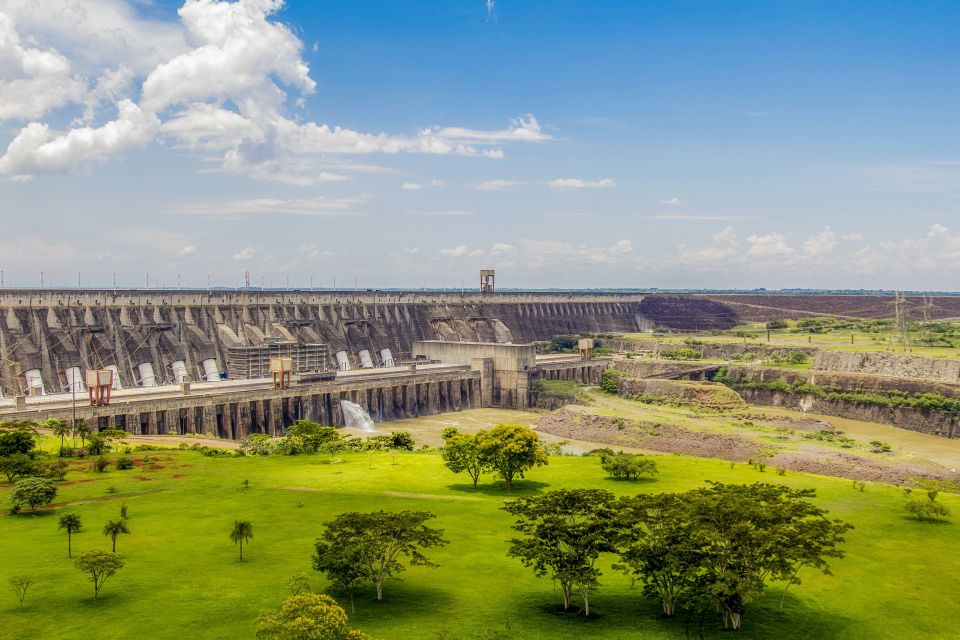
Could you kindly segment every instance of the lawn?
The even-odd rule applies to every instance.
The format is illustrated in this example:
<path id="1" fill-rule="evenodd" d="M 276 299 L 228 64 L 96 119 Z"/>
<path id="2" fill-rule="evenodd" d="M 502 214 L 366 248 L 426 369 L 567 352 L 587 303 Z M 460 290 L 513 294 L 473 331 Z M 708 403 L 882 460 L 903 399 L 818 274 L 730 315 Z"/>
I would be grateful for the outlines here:
<path id="1" fill-rule="evenodd" d="M 432 510 L 451 544 L 428 554 L 440 568 L 410 568 L 401 581 L 388 583 L 383 603 L 377 605 L 369 588 L 359 596 L 352 624 L 380 639 L 559 638 L 648 638 L 727 637 L 712 610 L 667 621 L 658 616 L 658 604 L 644 600 L 627 579 L 608 568 L 613 558 L 603 562 L 602 587 L 593 599 L 596 616 L 589 620 L 556 612 L 560 594 L 548 579 L 539 579 L 505 554 L 511 518 L 498 508 L 508 496 L 490 476 L 476 492 L 465 478 L 448 473 L 435 453 L 343 455 L 341 464 L 331 464 L 327 456 L 208 458 L 194 451 L 149 452 L 155 468 L 92 473 L 87 462 L 77 462 L 56 500 L 64 506 L 33 515 L 0 516 L 0 579 L 31 572 L 36 581 L 20 611 L 10 590 L 0 595 L 0 638 L 252 638 L 257 612 L 278 607 L 286 593 L 281 581 L 293 574 L 307 572 L 315 589 L 325 589 L 325 580 L 311 570 L 312 543 L 326 519 L 348 510 Z M 529 495 L 561 487 L 601 487 L 619 494 L 642 491 L 676 491 L 701 486 L 706 479 L 728 482 L 768 481 L 818 489 L 818 502 L 857 527 L 848 537 L 848 558 L 834 562 L 834 576 L 802 572 L 803 584 L 790 590 L 783 615 L 777 612 L 778 590 L 772 589 L 746 612 L 741 638 L 960 638 L 960 523 L 922 524 L 904 518 L 904 498 L 896 487 L 869 484 L 861 492 L 850 481 L 793 473 L 782 477 L 722 461 L 660 455 L 657 481 L 631 483 L 606 479 L 597 459 L 564 456 L 528 474 L 513 495 Z M 92 587 L 66 557 L 66 535 L 57 529 L 57 516 L 65 511 L 80 514 L 85 530 L 74 536 L 74 551 L 110 547 L 100 531 L 106 520 L 117 518 L 122 503 L 128 505 L 131 533 L 117 540 L 128 565 L 107 582 L 99 602 L 91 603 Z M 241 561 L 229 535 L 234 518 L 251 520 L 255 534 Z M 960 498 L 940 497 L 955 513 L 960 513 Z"/>

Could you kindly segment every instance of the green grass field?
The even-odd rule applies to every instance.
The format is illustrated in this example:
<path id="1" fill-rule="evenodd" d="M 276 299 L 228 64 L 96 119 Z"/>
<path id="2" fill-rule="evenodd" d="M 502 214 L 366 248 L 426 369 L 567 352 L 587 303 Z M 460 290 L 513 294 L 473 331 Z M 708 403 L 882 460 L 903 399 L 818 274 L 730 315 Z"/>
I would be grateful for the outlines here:
<path id="1" fill-rule="evenodd" d="M 719 344 L 740 343 L 759 346 L 813 348 L 848 352 L 885 351 L 893 353 L 937 358 L 960 359 L 960 349 L 956 346 L 923 346 L 922 339 L 936 335 L 913 327 L 909 333 L 911 344 L 907 346 L 899 343 L 900 335 L 894 335 L 891 327 L 869 330 L 843 327 L 822 332 L 810 332 L 797 329 L 793 320 L 788 328 L 771 330 L 768 335 L 765 323 L 749 323 L 736 326 L 726 330 L 707 333 L 701 332 L 682 332 L 653 335 L 646 333 L 623 334 L 622 340 L 658 340 L 665 345 L 678 345 L 694 340 L 707 344 Z M 945 324 L 954 328 L 947 336 L 948 341 L 956 344 L 960 337 L 960 323 L 950 322 Z"/>
<path id="2" fill-rule="evenodd" d="M 40 513 L 0 517 L 0 579 L 31 572 L 37 580 L 20 611 L 10 590 L 0 595 L 0 638 L 252 638 L 257 612 L 278 607 L 285 595 L 282 579 L 298 572 L 309 573 L 315 590 L 325 589 L 325 579 L 311 571 L 312 543 L 327 518 L 348 510 L 408 509 L 433 511 L 451 544 L 429 555 L 441 565 L 438 569 L 413 568 L 387 586 L 384 603 L 376 604 L 369 589 L 360 594 L 352 623 L 376 638 L 419 639 L 452 638 L 676 638 L 725 636 L 712 612 L 666 621 L 658 616 L 658 604 L 644 600 L 626 578 L 605 567 L 601 590 L 593 597 L 596 617 L 589 620 L 556 612 L 559 595 L 549 579 L 539 579 L 505 554 L 511 518 L 498 508 L 508 496 L 489 476 L 479 491 L 471 490 L 467 479 L 447 472 L 436 454 L 386 454 L 349 454 L 337 465 L 324 457 L 206 458 L 195 451 L 149 452 L 158 468 L 93 474 L 86 463 L 70 474 L 56 501 L 64 506 Z M 870 485 L 861 493 L 849 481 L 792 473 L 783 477 L 720 461 L 664 455 L 657 460 L 662 473 L 655 482 L 630 483 L 606 479 L 596 458 L 558 457 L 520 482 L 514 495 L 527 495 L 563 487 L 602 487 L 617 493 L 683 490 L 703 485 L 705 478 L 728 482 L 767 481 L 817 489 L 823 506 L 857 526 L 848 538 L 848 557 L 834 563 L 834 577 L 807 573 L 780 615 L 775 609 L 780 594 L 773 590 L 749 607 L 740 638 L 960 638 L 960 553 L 960 524 L 922 524 L 903 517 L 904 498 L 894 486 Z M 115 519 L 123 502 L 128 506 L 132 533 L 117 541 L 128 565 L 108 581 L 98 604 L 91 604 L 92 587 L 66 557 L 66 535 L 57 530 L 57 516 L 66 510 L 81 515 L 86 530 L 74 536 L 74 551 L 110 547 L 99 531 L 108 519 Z M 251 519 L 255 534 L 242 563 L 228 537 L 234 519 Z M 940 499 L 957 513 L 960 499 L 946 495 Z"/>

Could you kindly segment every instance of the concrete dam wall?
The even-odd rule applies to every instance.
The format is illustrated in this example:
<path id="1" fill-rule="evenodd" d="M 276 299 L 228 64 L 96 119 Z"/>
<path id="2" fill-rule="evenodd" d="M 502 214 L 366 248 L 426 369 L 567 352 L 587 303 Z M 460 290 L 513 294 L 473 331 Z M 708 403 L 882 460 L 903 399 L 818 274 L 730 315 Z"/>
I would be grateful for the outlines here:
<path id="1" fill-rule="evenodd" d="M 257 346 L 273 339 L 302 344 L 327 344 L 331 367 L 336 367 L 335 354 L 342 352 L 350 368 L 382 364 L 384 348 L 397 360 L 409 355 L 415 340 L 434 340 L 522 343 L 580 332 L 631 332 L 650 325 L 642 310 L 643 294 L 542 293 L 448 294 L 420 292 L 277 292 L 85 291 L 71 290 L 23 291 L 0 291 L 0 386 L 7 397 L 41 384 L 46 393 L 69 392 L 71 381 L 87 368 L 111 368 L 123 388 L 176 382 L 178 377 L 213 380 L 226 369 L 230 347 Z"/>

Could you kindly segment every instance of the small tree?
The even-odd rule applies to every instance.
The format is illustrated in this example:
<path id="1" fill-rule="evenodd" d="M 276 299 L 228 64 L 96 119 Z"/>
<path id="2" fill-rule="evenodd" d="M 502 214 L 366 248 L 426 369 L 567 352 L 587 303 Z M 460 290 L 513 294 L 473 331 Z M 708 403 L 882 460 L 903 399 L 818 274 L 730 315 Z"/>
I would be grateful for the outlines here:
<path id="1" fill-rule="evenodd" d="M 34 458 L 37 436 L 36 423 L 32 421 L 19 420 L 0 422 L 0 458 L 18 454 L 24 454 Z"/>
<path id="2" fill-rule="evenodd" d="M 543 450 L 538 434 L 527 426 L 515 424 L 501 424 L 488 431 L 481 431 L 476 436 L 477 446 L 482 458 L 489 467 L 504 479 L 508 492 L 512 490 L 514 477 L 524 477 L 524 472 L 534 467 L 548 464 L 548 454 Z"/>
<path id="3" fill-rule="evenodd" d="M 503 508 L 518 519 L 512 528 L 526 536 L 511 540 L 508 555 L 519 558 L 525 566 L 532 567 L 537 576 L 549 575 L 560 584 L 564 610 L 570 609 L 573 590 L 579 590 L 584 606 L 584 614 L 590 616 L 590 592 L 597 586 L 600 572 L 595 565 L 600 553 L 613 550 L 613 526 L 615 521 L 614 498 L 610 492 L 594 489 L 554 490 L 541 497 L 521 499 L 506 503 Z"/>
<path id="4" fill-rule="evenodd" d="M 323 541 L 318 539 L 315 543 L 315 554 L 313 558 L 313 566 L 316 571 L 324 573 L 333 585 L 335 590 L 346 595 L 350 601 L 351 613 L 355 613 L 354 596 L 357 588 L 364 582 L 372 579 L 370 571 L 359 548 L 354 547 L 346 549 L 341 545 Z"/>
<path id="5" fill-rule="evenodd" d="M 290 576 L 283 581 L 284 586 L 290 591 L 291 595 L 300 595 L 300 594 L 312 592 L 307 574 L 299 573 Z"/>
<path id="6" fill-rule="evenodd" d="M 699 551 L 691 541 L 691 524 L 686 512 L 686 506 L 682 496 L 677 494 L 641 495 L 620 498 L 618 518 L 620 525 L 618 546 L 622 564 L 614 567 L 641 581 L 644 595 L 659 599 L 665 616 L 673 616 L 678 603 L 682 598 L 695 592 L 699 572 L 697 563 Z"/>
<path id="7" fill-rule="evenodd" d="M 50 504 L 57 495 L 57 488 L 51 480 L 39 477 L 28 477 L 17 481 L 11 492 L 11 501 L 15 511 L 19 511 L 22 505 L 26 504 L 34 511 L 41 505 Z"/>
<path id="8" fill-rule="evenodd" d="M 97 549 L 83 552 L 74 564 L 82 572 L 87 573 L 94 587 L 94 597 L 92 601 L 96 602 L 99 594 L 106 580 L 113 575 L 126 564 L 118 554 Z"/>
<path id="9" fill-rule="evenodd" d="M 50 429 L 53 431 L 54 435 L 60 438 L 60 444 L 59 455 L 62 457 L 65 447 L 65 438 L 72 432 L 70 425 L 58 419 L 50 418 L 44 424 L 45 427 Z"/>
<path id="10" fill-rule="evenodd" d="M 445 444 L 442 450 L 442 458 L 448 469 L 455 473 L 466 473 L 472 480 L 474 489 L 476 489 L 479 478 L 487 467 L 486 462 L 477 444 L 477 438 L 471 435 L 453 432 L 449 438 L 445 438 Z"/>
<path id="11" fill-rule="evenodd" d="M 253 537 L 253 529 L 251 521 L 239 520 L 235 520 L 230 536 L 231 541 L 239 545 L 239 549 L 240 561 L 243 562 L 243 546 L 244 542 L 249 542 Z"/>
<path id="12" fill-rule="evenodd" d="M 377 511 L 372 513 L 351 512 L 338 515 L 334 520 L 324 524 L 325 530 L 316 544 L 315 568 L 325 572 L 332 566 L 316 559 L 341 555 L 351 563 L 363 569 L 363 578 L 372 580 L 376 589 L 378 602 L 382 599 L 384 581 L 405 570 L 400 558 L 409 556 L 411 565 L 437 567 L 420 550 L 427 548 L 445 545 L 449 542 L 442 537 L 443 531 L 426 526 L 425 522 L 435 517 L 433 513 L 408 511 L 396 512 Z M 327 574 L 335 582 L 341 582 L 348 576 L 340 574 L 335 564 L 334 571 Z"/>
<path id="13" fill-rule="evenodd" d="M 936 521 L 949 515 L 949 510 L 943 505 L 937 501 L 938 490 L 932 489 L 927 491 L 927 500 L 922 499 L 912 500 L 906 503 L 905 508 L 912 518 L 921 521 Z"/>
<path id="14" fill-rule="evenodd" d="M 112 545 L 112 551 L 116 553 L 116 542 L 119 535 L 130 533 L 126 520 L 122 518 L 120 520 L 110 521 L 103 527 L 103 535 L 111 537 Z"/>
<path id="15" fill-rule="evenodd" d="M 72 558 L 72 534 L 79 532 L 82 528 L 81 518 L 78 514 L 70 513 L 65 513 L 60 516 L 58 523 L 58 529 L 66 530 L 68 537 L 68 558 Z"/>
<path id="16" fill-rule="evenodd" d="M 262 613 L 257 620 L 256 637 L 261 640 L 362 640 L 367 637 L 360 632 L 349 628 L 347 624 L 348 618 L 344 610 L 330 596 L 311 593 L 303 593 L 290 596 L 284 602 L 279 612 Z"/>
<path id="17" fill-rule="evenodd" d="M 33 577 L 28 574 L 21 574 L 10 577 L 8 581 L 18 600 L 19 607 L 22 607 L 27 592 L 33 583 Z"/>
<path id="18" fill-rule="evenodd" d="M 73 435 L 74 439 L 78 437 L 81 439 L 81 446 L 86 448 L 86 438 L 90 436 L 93 432 L 90 426 L 82 419 L 76 421 L 73 427 Z"/>
<path id="19" fill-rule="evenodd" d="M 611 456 L 606 456 L 601 457 L 601 465 L 604 471 L 608 472 L 612 477 L 630 480 L 635 480 L 642 476 L 654 476 L 657 472 L 657 467 L 655 461 L 645 456 L 639 455 L 619 453 Z"/>
<path id="20" fill-rule="evenodd" d="M 7 456 L 0 457 L 0 472 L 6 476 L 8 483 L 12 483 L 17 477 L 21 477 L 35 475 L 40 472 L 40 467 L 31 455 L 23 453 L 15 453 Z"/>

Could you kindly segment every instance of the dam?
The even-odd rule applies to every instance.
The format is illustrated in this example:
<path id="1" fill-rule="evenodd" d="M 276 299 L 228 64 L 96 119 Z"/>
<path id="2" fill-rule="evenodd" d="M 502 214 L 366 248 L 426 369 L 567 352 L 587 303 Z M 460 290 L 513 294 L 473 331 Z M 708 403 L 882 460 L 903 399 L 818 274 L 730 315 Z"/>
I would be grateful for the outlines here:
<path id="1" fill-rule="evenodd" d="M 292 346 L 299 357 L 343 371 L 389 366 L 410 358 L 415 340 L 436 340 L 466 342 L 527 343 L 564 334 L 637 331 L 653 326 L 643 313 L 643 294 L 589 293 L 474 293 L 390 292 L 204 291 L 4 290 L 0 292 L 0 389 L 5 396 L 82 392 L 81 373 L 88 369 L 110 369 L 114 373 L 114 390 L 198 381 L 233 379 L 250 368 L 250 348 L 268 349 L 277 344 Z"/>

